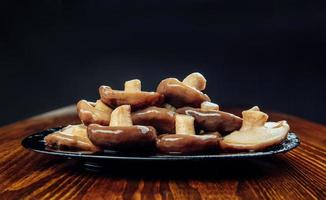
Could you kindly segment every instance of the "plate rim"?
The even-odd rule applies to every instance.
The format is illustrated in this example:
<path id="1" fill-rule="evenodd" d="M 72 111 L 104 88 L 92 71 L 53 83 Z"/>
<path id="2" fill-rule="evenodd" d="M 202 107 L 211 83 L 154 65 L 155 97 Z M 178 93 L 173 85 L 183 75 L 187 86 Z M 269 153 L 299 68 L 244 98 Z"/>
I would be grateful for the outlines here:
<path id="1" fill-rule="evenodd" d="M 43 150 L 32 148 L 28 145 L 28 143 L 31 137 L 41 137 L 37 135 L 41 135 L 44 139 L 45 134 L 49 134 L 63 127 L 56 127 L 34 133 L 23 138 L 21 144 L 24 148 L 41 154 L 50 155 L 68 158 L 87 159 L 94 160 L 98 159 L 103 160 L 123 160 L 146 161 L 176 161 L 181 160 L 185 161 L 194 160 L 208 160 L 231 159 L 236 159 L 251 158 L 269 156 L 281 153 L 285 153 L 290 151 L 299 146 L 301 142 L 298 136 L 293 132 L 289 132 L 286 141 L 294 141 L 289 148 L 283 148 L 275 150 L 254 152 L 227 153 L 215 154 L 186 155 L 151 155 L 147 156 L 147 155 L 142 156 L 138 155 L 124 155 L 126 156 L 118 155 L 103 155 L 93 154 L 79 153 L 68 151 L 55 151 Z"/>

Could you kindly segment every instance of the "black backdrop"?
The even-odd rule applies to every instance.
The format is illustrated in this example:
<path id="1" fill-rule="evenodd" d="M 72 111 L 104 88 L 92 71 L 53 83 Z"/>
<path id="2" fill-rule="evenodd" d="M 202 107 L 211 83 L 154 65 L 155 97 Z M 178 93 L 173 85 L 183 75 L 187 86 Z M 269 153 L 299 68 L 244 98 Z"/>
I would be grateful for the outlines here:
<path id="1" fill-rule="evenodd" d="M 98 85 L 105 84 L 122 89 L 124 80 L 135 78 L 141 78 L 144 90 L 153 90 L 161 79 L 173 76 L 181 79 L 190 72 L 198 71 L 204 74 L 208 80 L 207 94 L 222 107 L 233 105 L 259 105 L 264 109 L 272 109 L 296 115 L 323 123 L 326 123 L 326 84 L 324 71 L 326 39 L 326 10 L 316 1 L 214 1 L 205 0 L 170 1 L 59 1 L 4 1 L 0 2 L 1 28 L 0 59 L 1 73 L 0 81 L 1 101 L 0 124 L 5 124 L 56 108 L 74 103 L 81 98 L 96 100 Z"/>

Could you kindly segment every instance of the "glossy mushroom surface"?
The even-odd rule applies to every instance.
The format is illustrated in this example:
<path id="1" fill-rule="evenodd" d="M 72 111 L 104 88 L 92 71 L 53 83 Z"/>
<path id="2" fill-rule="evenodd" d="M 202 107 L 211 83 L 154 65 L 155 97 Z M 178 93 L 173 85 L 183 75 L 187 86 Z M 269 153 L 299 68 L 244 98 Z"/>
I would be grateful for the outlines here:
<path id="1" fill-rule="evenodd" d="M 221 111 L 215 110 L 203 110 L 199 108 L 185 107 L 176 110 L 177 113 L 182 114 L 184 114 L 195 117 L 195 123 L 196 125 L 199 129 L 212 132 L 217 131 L 221 133 L 227 133 L 231 132 L 235 130 L 239 130 L 242 124 L 242 119 L 239 117 L 233 114 Z"/>
<path id="2" fill-rule="evenodd" d="M 251 109 L 243 112 L 243 125 L 239 131 L 235 131 L 228 135 L 224 137 L 220 144 L 221 144 L 222 149 L 226 150 L 235 151 L 254 151 L 263 150 L 269 147 L 279 144 L 286 139 L 289 129 L 290 128 L 286 121 L 272 122 L 266 122 L 268 118 L 268 115 L 260 111 L 258 107 L 255 107 Z"/>
<path id="3" fill-rule="evenodd" d="M 168 78 L 161 81 L 157 88 L 157 92 L 164 95 L 165 99 L 165 103 L 166 102 L 177 108 L 185 106 L 199 107 L 203 101 L 210 101 L 210 98 L 199 90 L 193 87 L 191 87 L 179 81 L 178 79 L 174 78 Z"/>
<path id="4" fill-rule="evenodd" d="M 44 138 L 46 145 L 57 148 L 62 149 L 67 149 L 80 150 L 96 152 L 96 151 L 100 151 L 100 148 L 94 145 L 89 139 L 87 135 L 87 133 L 86 126 L 82 125 L 69 125 L 61 130 L 48 135 Z"/>
<path id="5" fill-rule="evenodd" d="M 156 144 L 157 149 L 161 152 L 167 154 L 193 154 L 205 152 L 207 153 L 211 151 L 217 150 L 219 145 L 219 141 L 221 137 L 217 132 L 209 134 L 201 135 L 195 135 L 194 123 L 194 119 L 192 116 L 177 114 L 175 118 L 176 134 L 164 134 L 158 137 Z"/>
<path id="6" fill-rule="evenodd" d="M 122 105 L 113 110 L 111 117 L 110 126 L 103 126 L 95 124 L 92 124 L 87 127 L 87 131 L 88 137 L 94 144 L 101 147 L 105 149 L 117 150 L 122 151 L 146 151 L 155 147 L 155 143 L 157 137 L 155 128 L 148 126 L 133 125 L 131 117 L 131 105 Z"/>
<path id="7" fill-rule="evenodd" d="M 153 127 L 147 126 L 140 126 L 136 125 L 132 126 L 125 126 L 121 127 L 117 126 L 113 127 L 97 125 L 98 124 L 92 124 L 87 127 L 88 138 L 92 141 L 93 145 L 94 144 L 105 149 L 122 150 L 129 150 L 134 149 L 132 150 L 142 151 L 151 148 L 155 147 L 156 137 L 156 131 Z"/>
<path id="8" fill-rule="evenodd" d="M 77 112 L 80 119 L 83 123 L 83 124 L 88 125 L 93 123 L 103 125 L 109 125 L 110 121 L 110 117 L 112 110 L 111 108 L 104 104 L 101 100 L 97 100 L 96 103 L 85 101 L 87 100 L 80 100 L 77 104 Z"/>
<path id="9" fill-rule="evenodd" d="M 183 79 L 182 83 L 184 83 L 184 84 L 197 89 L 198 90 L 202 91 L 203 90 L 206 88 L 206 82 L 207 82 L 205 78 L 202 74 L 198 72 L 195 72 L 188 75 L 188 76 Z"/>
<path id="10" fill-rule="evenodd" d="M 131 106 L 133 110 L 151 106 L 161 105 L 163 103 L 164 99 L 163 95 L 159 93 L 155 92 L 148 92 L 140 91 L 136 89 L 133 90 L 128 88 L 123 91 L 117 90 L 113 90 L 111 87 L 107 86 L 100 86 L 99 91 L 101 98 L 103 102 L 111 107 L 117 107 L 121 105 L 131 105 Z M 128 86 L 130 86 L 129 83 Z"/>
<path id="11" fill-rule="evenodd" d="M 175 133 L 175 112 L 165 108 L 162 108 L 153 106 L 145 109 L 139 110 L 131 114 L 133 124 L 138 125 L 153 126 L 158 132 L 159 133 Z"/>
<path id="12" fill-rule="evenodd" d="M 163 134 L 158 137 L 158 140 L 156 145 L 158 150 L 163 153 L 170 154 L 188 154 L 205 153 L 218 150 L 219 142 L 221 138 L 219 134 L 212 134 L 198 135 L 176 134 Z"/>

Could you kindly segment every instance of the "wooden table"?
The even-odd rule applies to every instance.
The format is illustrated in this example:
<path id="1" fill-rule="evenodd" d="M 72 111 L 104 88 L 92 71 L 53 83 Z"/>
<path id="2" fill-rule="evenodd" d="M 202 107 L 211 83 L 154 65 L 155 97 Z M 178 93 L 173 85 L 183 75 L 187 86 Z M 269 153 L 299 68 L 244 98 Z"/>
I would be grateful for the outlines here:
<path id="1" fill-rule="evenodd" d="M 291 152 L 266 158 L 208 163 L 189 163 L 167 166 L 154 163 L 129 163 L 119 164 L 113 163 L 101 172 L 94 173 L 84 170 L 78 161 L 35 153 L 25 149 L 19 144 L 26 135 L 52 127 L 78 122 L 74 107 L 70 106 L 31 118 L 0 128 L 0 199 L 126 199 L 251 199 L 326 199 L 326 175 L 325 168 L 326 126 L 318 124 L 296 117 L 279 113 L 269 112 L 272 120 L 286 119 L 289 123 L 292 131 L 298 134 L 301 140 L 301 145 Z M 235 113 L 239 113 L 240 109 L 228 109 Z"/>

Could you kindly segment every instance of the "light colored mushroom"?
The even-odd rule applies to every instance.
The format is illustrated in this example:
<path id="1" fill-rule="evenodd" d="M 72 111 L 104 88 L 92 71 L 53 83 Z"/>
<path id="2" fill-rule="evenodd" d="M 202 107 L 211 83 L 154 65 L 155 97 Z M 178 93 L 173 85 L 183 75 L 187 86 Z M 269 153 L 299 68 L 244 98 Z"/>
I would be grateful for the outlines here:
<path id="1" fill-rule="evenodd" d="M 163 95 L 160 94 L 156 92 L 149 92 L 141 91 L 141 84 L 140 80 L 136 79 L 128 81 L 125 82 L 125 88 L 123 91 L 117 90 L 113 90 L 111 87 L 107 86 L 102 86 L 99 88 L 99 92 L 101 97 L 101 100 L 106 104 L 114 108 L 123 105 L 131 105 L 132 110 L 137 109 L 144 108 L 144 107 L 160 105 L 163 103 L 164 99 Z"/>
<path id="2" fill-rule="evenodd" d="M 226 150 L 245 151 L 255 151 L 262 150 L 275 145 L 279 144 L 286 139 L 289 130 L 289 126 L 286 121 L 272 122 L 267 122 L 268 115 L 260 111 L 258 107 L 253 108 L 242 112 L 243 118 L 243 122 L 242 126 L 239 131 L 235 131 L 228 135 L 224 137 L 220 144 L 222 148 Z"/>
<path id="3" fill-rule="evenodd" d="M 131 109 L 130 105 L 123 105 L 118 107 L 111 113 L 111 118 L 110 125 L 111 127 L 118 126 L 132 126 L 131 113 L 130 115 Z"/>
<path id="4" fill-rule="evenodd" d="M 132 79 L 134 80 L 126 81 L 125 83 L 125 87 L 124 91 L 127 92 L 141 92 L 141 81 L 138 79 Z"/>
<path id="5" fill-rule="evenodd" d="M 200 90 L 205 89 L 206 85 L 206 81 L 204 77 L 198 73 L 193 73 L 184 79 L 184 81 L 182 82 L 175 78 L 168 78 L 161 81 L 157 88 L 157 92 L 165 96 L 165 102 L 173 106 L 178 108 L 184 106 L 200 107 L 201 103 L 205 101 L 210 101 L 209 97 Z"/>
<path id="6" fill-rule="evenodd" d="M 95 152 L 100 150 L 100 148 L 96 147 L 89 139 L 87 135 L 87 133 L 86 126 L 82 125 L 70 125 L 60 130 L 48 135 L 44 138 L 46 145 L 53 147 L 56 147 L 61 149 L 65 148 L 72 149 L 82 150 Z"/>
<path id="7" fill-rule="evenodd" d="M 77 104 L 77 112 L 80 119 L 85 125 L 90 125 L 88 124 L 94 123 L 102 125 L 109 125 L 110 121 L 110 117 L 112 110 L 111 108 L 104 104 L 101 100 L 97 100 L 96 103 L 85 101 L 87 100 L 80 100 Z"/>
<path id="8" fill-rule="evenodd" d="M 195 72 L 190 74 L 182 81 L 185 85 L 189 85 L 188 86 L 196 88 L 196 89 L 201 91 L 205 89 L 206 87 L 206 82 L 207 82 L 205 78 L 202 74 L 198 72 Z"/>
<path id="9" fill-rule="evenodd" d="M 215 103 L 207 101 L 205 101 L 201 103 L 201 110 L 206 111 L 218 111 L 219 109 L 219 105 Z"/>
<path id="10" fill-rule="evenodd" d="M 108 113 L 111 113 L 112 112 L 112 108 L 109 107 L 100 100 L 97 100 L 95 103 L 95 109 Z"/>
<path id="11" fill-rule="evenodd" d="M 186 115 L 178 114 L 177 113 L 175 120 L 175 122 L 176 134 L 180 134 L 195 135 L 194 122 L 194 117 Z"/>

